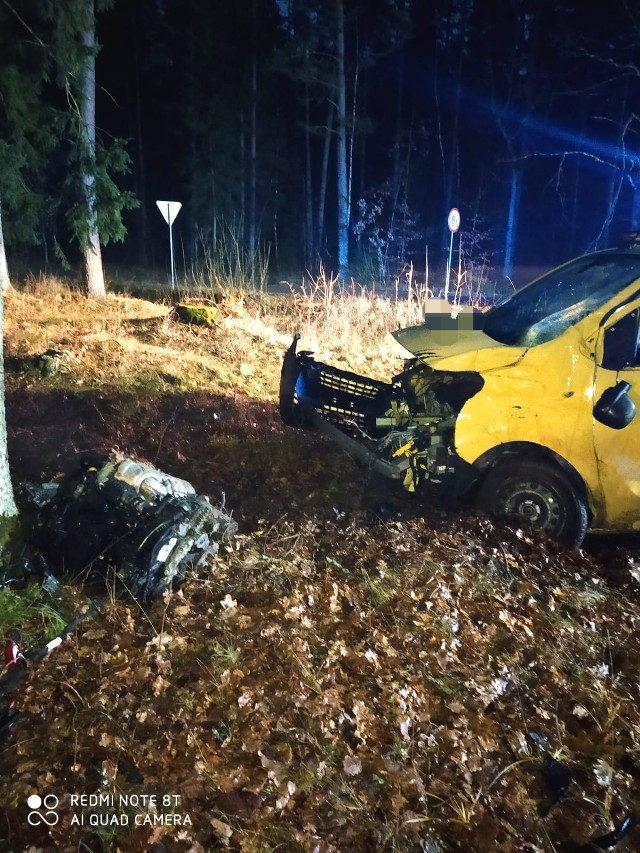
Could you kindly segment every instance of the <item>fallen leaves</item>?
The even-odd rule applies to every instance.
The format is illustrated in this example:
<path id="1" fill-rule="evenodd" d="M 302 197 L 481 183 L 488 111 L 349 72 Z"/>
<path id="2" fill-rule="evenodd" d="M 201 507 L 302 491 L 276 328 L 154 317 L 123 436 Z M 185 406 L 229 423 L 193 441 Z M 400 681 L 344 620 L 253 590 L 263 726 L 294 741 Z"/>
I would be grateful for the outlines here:
<path id="1" fill-rule="evenodd" d="M 587 812 L 595 828 L 602 817 L 595 804 L 606 801 L 612 815 L 629 810 L 640 793 L 640 770 L 633 756 L 640 755 L 640 717 L 633 702 L 624 701 L 635 684 L 633 645 L 640 608 L 601 577 L 599 598 L 592 597 L 594 564 L 564 564 L 516 538 L 502 546 L 509 559 L 509 575 L 494 569 L 490 540 L 496 534 L 477 525 L 461 539 L 456 532 L 434 531 L 417 522 L 343 526 L 309 521 L 303 525 L 283 524 L 270 536 L 262 526 L 216 564 L 210 577 L 190 580 L 181 592 L 156 603 L 142 619 L 119 603 L 57 651 L 52 663 L 33 672 L 19 703 L 23 714 L 19 736 L 2 754 L 0 791 L 16 804 L 42 783 L 41 766 L 49 768 L 49 790 L 179 791 L 194 823 L 187 840 L 175 826 L 152 832 L 170 851 L 223 846 L 249 853 L 276 842 L 290 849 L 349 852 L 393 844 L 397 850 L 430 849 L 443 853 L 457 847 L 475 853 L 545 848 L 549 840 L 584 839 Z M 574 767 L 580 783 L 543 818 L 537 808 L 545 797 L 540 749 L 531 732 Z M 139 827 L 130 838 L 118 834 L 119 850 L 138 850 L 151 831 Z M 553 590 L 540 586 L 537 561 L 555 574 Z M 60 850 L 71 849 L 77 840 L 55 835 Z"/>

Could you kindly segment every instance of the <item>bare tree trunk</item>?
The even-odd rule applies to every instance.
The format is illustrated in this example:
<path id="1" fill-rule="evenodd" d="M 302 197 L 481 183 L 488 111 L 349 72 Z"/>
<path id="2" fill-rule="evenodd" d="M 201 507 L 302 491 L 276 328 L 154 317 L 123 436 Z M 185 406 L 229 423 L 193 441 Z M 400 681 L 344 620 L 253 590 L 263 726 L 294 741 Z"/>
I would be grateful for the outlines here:
<path id="1" fill-rule="evenodd" d="M 82 75 L 81 125 L 86 151 L 86 164 L 83 179 L 87 209 L 87 242 L 84 252 L 84 283 L 87 297 L 98 299 L 106 298 L 106 294 L 97 219 L 96 181 L 95 170 L 96 134 L 95 43 L 95 15 L 94 0 L 85 0 L 85 28 L 82 34 L 82 42 L 86 52 Z"/>
<path id="2" fill-rule="evenodd" d="M 503 275 L 505 279 L 511 278 L 513 274 L 513 262 L 515 251 L 517 236 L 518 213 L 520 201 L 522 181 L 522 167 L 520 163 L 512 164 L 511 173 L 510 192 L 505 240 L 505 252 L 503 268 Z"/>
<path id="3" fill-rule="evenodd" d="M 635 231 L 640 230 L 640 192 L 634 183 L 634 189 L 632 205 L 631 220 L 630 225 L 631 231 Z"/>
<path id="4" fill-rule="evenodd" d="M 348 217 L 348 200 L 346 126 L 346 86 L 345 53 L 344 12 L 343 0 L 336 0 L 337 48 L 337 151 L 337 185 L 338 207 L 338 231 L 337 235 L 338 251 L 338 274 L 340 278 L 347 279 L 349 274 Z"/>
<path id="5" fill-rule="evenodd" d="M 3 293 L 7 291 L 11 286 L 6 255 L 2 223 L 2 200 L 0 197 L 0 292 Z"/>
<path id="6" fill-rule="evenodd" d="M 3 291 L 0 289 L 0 517 L 11 517 L 17 515 L 17 509 L 15 503 L 12 486 L 8 458 L 6 417 L 5 412 L 4 372 L 3 351 L 3 320 L 4 298 Z"/>
<path id="7" fill-rule="evenodd" d="M 250 213 L 249 248 L 251 255 L 255 252 L 257 228 L 256 219 L 257 210 L 256 199 L 257 182 L 256 165 L 257 148 L 256 143 L 257 122 L 256 117 L 257 89 L 257 74 L 256 59 L 254 55 L 252 70 L 251 126 L 250 153 Z"/>
<path id="8" fill-rule="evenodd" d="M 459 190 L 460 173 L 459 158 L 459 137 L 460 111 L 462 80 L 461 78 L 462 56 L 460 57 L 456 79 L 456 85 L 454 101 L 453 122 L 451 133 L 447 179 L 445 190 L 445 210 L 449 210 L 453 205 L 453 194 Z M 442 231 L 446 237 L 448 233 L 448 229 Z"/>
<path id="9" fill-rule="evenodd" d="M 328 111 L 323 150 L 322 166 L 318 202 L 318 212 L 316 226 L 316 249 L 320 258 L 324 241 L 324 225 L 326 194 L 328 179 L 328 173 L 329 159 L 333 127 L 334 105 L 329 101 Z"/>
<path id="10" fill-rule="evenodd" d="M 408 194 L 410 182 L 411 168 L 412 141 L 413 137 L 413 118 L 409 127 L 406 155 L 406 161 L 404 169 L 403 184 L 402 226 L 400 240 L 400 263 L 402 269 L 407 259 L 407 248 L 409 241 L 408 227 L 409 223 L 409 199 Z"/>
<path id="11" fill-rule="evenodd" d="M 211 242 L 211 254 L 214 255 L 217 247 L 217 206 L 216 191 L 215 170 L 213 165 L 214 159 L 211 154 L 210 160 L 212 164 L 211 171 Z"/>
<path id="12" fill-rule="evenodd" d="M 579 253 L 576 247 L 580 244 L 579 223 L 579 205 L 581 185 L 581 170 L 576 167 L 573 182 L 571 207 L 572 213 L 570 223 L 570 231 L 569 256 Z"/>
<path id="13" fill-rule="evenodd" d="M 253 283 L 255 257 L 257 237 L 257 205 L 256 201 L 257 187 L 257 180 L 256 159 L 257 153 L 256 138 L 257 126 L 256 115 L 257 93 L 257 64 L 255 55 L 254 55 L 252 71 L 251 129 L 250 150 L 250 174 L 249 249 L 251 273 Z"/>
<path id="14" fill-rule="evenodd" d="M 138 159 L 136 173 L 136 179 L 139 197 L 141 202 L 139 215 L 140 231 L 138 250 L 139 263 L 143 266 L 147 266 L 149 262 L 149 223 L 147 211 L 147 193 L 143 135 L 142 108 L 142 99 L 140 87 L 140 75 L 137 31 L 135 31 L 133 42 L 135 115 Z M 134 27 L 133 20 L 130 25 Z"/>
<path id="15" fill-rule="evenodd" d="M 349 154 L 347 176 L 348 174 L 347 203 L 347 227 L 351 221 L 352 186 L 353 180 L 353 156 L 356 127 L 357 103 L 359 72 L 359 65 L 357 61 L 354 76 L 352 107 L 352 116 L 351 129 L 349 139 Z"/>
<path id="16" fill-rule="evenodd" d="M 305 70 L 304 95 L 305 125 L 305 225 L 304 233 L 305 239 L 305 265 L 308 270 L 312 269 L 315 256 L 313 218 L 313 198 L 311 154 L 310 98 L 308 79 L 308 54 L 305 54 L 305 62 L 307 66 Z"/>
<path id="17" fill-rule="evenodd" d="M 241 109 L 240 118 L 240 220 L 238 230 L 238 234 L 241 245 L 244 251 L 247 245 L 247 235 L 246 230 L 247 226 L 246 209 L 246 198 L 247 194 L 245 165 L 246 157 L 245 112 Z"/>
<path id="18" fill-rule="evenodd" d="M 624 176 L 614 175 L 610 182 L 608 198 L 605 218 L 593 247 L 597 249 L 606 248 L 609 244 L 611 226 L 615 213 L 623 183 L 625 179 Z"/>
<path id="19" fill-rule="evenodd" d="M 253 286 L 255 286 L 255 262 L 257 238 L 257 162 L 257 144 L 256 140 L 257 132 L 257 82 L 256 5 L 255 0 L 252 6 L 253 51 L 251 75 L 250 156 L 250 178 L 249 241 L 249 261 Z"/>
<path id="20" fill-rule="evenodd" d="M 384 255 L 384 275 L 388 276 L 389 266 L 389 255 L 394 239 L 395 226 L 402 181 L 401 151 L 402 141 L 402 122 L 404 110 L 403 100 L 404 80 L 404 64 L 401 55 L 399 59 L 398 77 L 396 95 L 396 122 L 393 153 L 393 163 L 389 217 L 387 231 L 387 238 Z"/>

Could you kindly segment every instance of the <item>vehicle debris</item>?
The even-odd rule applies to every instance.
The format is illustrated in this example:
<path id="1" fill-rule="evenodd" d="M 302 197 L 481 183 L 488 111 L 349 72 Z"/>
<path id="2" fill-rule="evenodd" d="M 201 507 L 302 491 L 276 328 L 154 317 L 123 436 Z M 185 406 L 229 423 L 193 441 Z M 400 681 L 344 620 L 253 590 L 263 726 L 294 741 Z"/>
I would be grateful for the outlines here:
<path id="1" fill-rule="evenodd" d="M 4 664 L 7 669 L 18 664 L 19 661 L 24 659 L 20 645 L 12 638 L 5 638 L 4 655 Z"/>
<path id="2" fill-rule="evenodd" d="M 59 481 L 27 487 L 31 502 L 35 509 L 35 541 L 54 574 L 93 579 L 97 576 L 115 584 L 119 593 L 125 593 L 144 603 L 183 582 L 188 572 L 200 569 L 236 532 L 237 524 L 222 506 L 212 505 L 206 496 L 198 495 L 191 483 L 162 472 L 147 463 L 114 455 L 110 458 L 84 459 Z"/>
<path id="3" fill-rule="evenodd" d="M 28 486 L 27 491 L 34 515 L 33 559 L 26 559 L 26 567 L 43 573 L 42 589 L 51 593 L 59 587 L 55 574 L 69 578 L 106 582 L 118 597 L 131 596 L 143 604 L 180 585 L 188 573 L 202 568 L 236 532 L 237 524 L 222 506 L 213 506 L 206 496 L 198 495 L 189 482 L 162 472 L 147 463 L 115 455 L 82 460 L 58 481 Z M 9 732 L 19 717 L 19 712 L 1 702 L 18 688 L 28 667 L 39 662 L 62 643 L 85 620 L 100 612 L 101 602 L 96 600 L 72 618 L 59 634 L 35 650 L 25 652 L 14 637 L 5 637 L 4 654 L 5 669 L 0 685 L 0 737 Z"/>
<path id="4" fill-rule="evenodd" d="M 623 840 L 635 826 L 637 821 L 634 814 L 632 812 L 624 818 L 612 831 L 591 840 L 577 849 L 574 853 L 592 853 L 592 851 L 598 851 L 611 850 L 615 848 L 619 842 Z"/>
<path id="5" fill-rule="evenodd" d="M 60 633 L 40 647 L 33 651 L 24 651 L 18 643 L 10 637 L 5 640 L 5 670 L 0 681 L 0 740 L 9 732 L 20 716 L 20 711 L 10 706 L 11 696 L 21 685 L 29 667 L 41 661 L 52 651 L 60 646 L 64 640 L 74 632 L 81 623 L 90 618 L 99 611 L 99 605 L 95 602 L 80 612 L 69 622 L 65 626 Z"/>
<path id="6" fill-rule="evenodd" d="M 574 780 L 574 777 L 570 770 L 553 756 L 545 751 L 543 753 L 543 759 L 540 770 L 551 798 L 549 803 L 541 810 L 541 816 L 546 816 L 565 794 Z"/>

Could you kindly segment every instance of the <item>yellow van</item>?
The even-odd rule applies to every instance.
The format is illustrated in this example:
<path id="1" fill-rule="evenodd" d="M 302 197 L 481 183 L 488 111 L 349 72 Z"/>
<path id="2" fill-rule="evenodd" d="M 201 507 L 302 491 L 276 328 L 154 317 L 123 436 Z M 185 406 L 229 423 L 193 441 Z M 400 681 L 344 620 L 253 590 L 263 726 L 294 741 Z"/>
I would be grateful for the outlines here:
<path id="1" fill-rule="evenodd" d="M 640 419 L 635 412 L 640 400 L 640 247 L 585 255 L 546 273 L 484 314 L 428 314 L 423 325 L 395 331 L 394 337 L 411 355 L 403 372 L 386 384 L 315 361 L 310 353 L 297 351 L 297 335 L 283 360 L 279 410 L 285 424 L 324 431 L 363 464 L 403 484 L 406 489 L 436 492 L 448 503 L 466 498 L 495 516 L 516 516 L 542 533 L 577 547 L 587 531 L 614 532 L 640 530 Z"/>

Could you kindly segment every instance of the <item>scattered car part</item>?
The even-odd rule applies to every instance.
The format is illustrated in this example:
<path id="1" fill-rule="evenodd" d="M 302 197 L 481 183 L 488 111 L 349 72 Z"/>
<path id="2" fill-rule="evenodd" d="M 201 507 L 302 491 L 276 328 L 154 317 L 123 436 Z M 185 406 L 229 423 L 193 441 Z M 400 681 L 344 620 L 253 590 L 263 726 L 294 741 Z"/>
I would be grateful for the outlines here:
<path id="1" fill-rule="evenodd" d="M 562 763 L 545 751 L 543 761 L 541 765 L 541 773 L 551 797 L 550 801 L 542 811 L 541 816 L 545 817 L 564 795 L 566 793 L 574 779 L 573 775 L 569 769 Z"/>
<path id="2" fill-rule="evenodd" d="M 540 767 L 540 771 L 551 797 L 550 803 L 540 811 L 540 817 L 546 817 L 575 781 L 575 777 L 568 767 L 553 756 L 546 750 L 547 738 L 536 731 L 530 731 L 529 736 L 543 757 Z M 585 844 L 578 846 L 574 844 L 570 845 L 572 853 L 590 853 L 594 851 L 609 850 L 614 848 L 633 828 L 637 822 L 635 813 L 631 812 L 610 832 L 592 839 Z"/>
<path id="3" fill-rule="evenodd" d="M 385 383 L 316 361 L 310 352 L 297 352 L 298 335 L 285 355 L 281 370 L 280 413 L 285 424 L 324 433 L 361 463 L 412 491 L 426 492 L 449 503 L 465 498 L 497 516 L 514 516 L 527 525 L 570 546 L 580 545 L 588 528 L 596 532 L 627 532 L 640 529 L 640 455 L 640 418 L 636 417 L 640 402 L 640 245 L 588 254 L 543 275 L 484 314 L 460 311 L 445 303 L 447 313 L 428 313 L 423 324 L 392 333 L 409 354 L 404 371 Z"/>
<path id="4" fill-rule="evenodd" d="M 81 623 L 90 618 L 95 614 L 100 612 L 102 602 L 94 602 L 85 610 L 77 614 L 63 629 L 57 636 L 48 641 L 41 647 L 32 653 L 26 655 L 24 659 L 27 664 L 32 663 L 37 663 L 45 657 L 56 648 L 61 645 L 64 640 L 73 633 Z"/>
<path id="5" fill-rule="evenodd" d="M 631 813 L 624 818 L 612 831 L 596 838 L 579 847 L 575 853 L 594 853 L 594 851 L 612 850 L 621 841 L 626 837 L 636 824 L 635 814 Z"/>
<path id="6" fill-rule="evenodd" d="M 222 508 L 212 505 L 206 497 L 197 495 L 192 485 L 186 481 L 162 472 L 147 463 L 129 458 L 85 459 L 59 482 L 29 489 L 32 502 L 37 509 L 37 541 L 49 565 L 58 572 L 73 576 L 87 575 L 115 579 L 118 588 L 144 603 L 181 583 L 189 571 L 198 569 L 230 539 L 237 529 L 237 524 Z"/>
<path id="7" fill-rule="evenodd" d="M 41 549 L 44 559 L 36 552 L 44 573 L 43 588 L 54 592 L 58 584 L 51 572 L 52 567 L 66 575 L 87 575 L 116 581 L 119 593 L 129 595 L 144 603 L 181 583 L 188 572 L 202 567 L 237 530 L 237 523 L 220 507 L 213 506 L 206 497 L 197 495 L 192 485 L 186 481 L 164 473 L 142 461 L 114 456 L 110 458 L 82 459 L 60 481 L 28 486 L 27 491 L 34 514 L 35 544 Z M 58 635 L 33 652 L 23 654 L 17 642 L 9 637 L 5 642 L 5 676 L 0 682 L 0 701 L 13 692 L 21 682 L 27 667 L 40 661 L 61 644 L 84 621 L 100 610 L 98 601 L 75 616 Z M 0 737 L 10 731 L 20 713 L 8 706 L 0 708 Z"/>
<path id="8" fill-rule="evenodd" d="M 45 645 L 33 652 L 23 654 L 19 646 L 15 641 L 8 639 L 5 644 L 5 666 L 7 671 L 0 683 L 0 739 L 7 734 L 20 716 L 20 712 L 8 706 L 4 707 L 3 701 L 13 693 L 20 685 L 29 666 L 37 663 L 47 656 L 51 651 L 60 646 L 66 637 L 70 636 L 82 622 L 99 612 L 99 603 L 94 603 L 85 610 L 74 617 L 57 636 L 48 641 Z"/>
<path id="9" fill-rule="evenodd" d="M 4 655 L 4 664 L 7 669 L 18 664 L 19 661 L 24 659 L 20 645 L 16 641 L 11 638 L 5 638 Z"/>

